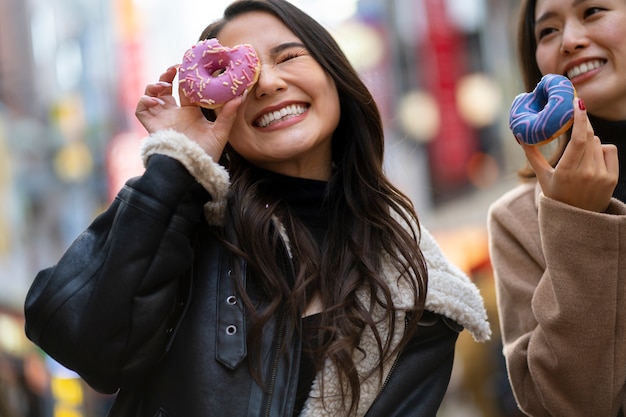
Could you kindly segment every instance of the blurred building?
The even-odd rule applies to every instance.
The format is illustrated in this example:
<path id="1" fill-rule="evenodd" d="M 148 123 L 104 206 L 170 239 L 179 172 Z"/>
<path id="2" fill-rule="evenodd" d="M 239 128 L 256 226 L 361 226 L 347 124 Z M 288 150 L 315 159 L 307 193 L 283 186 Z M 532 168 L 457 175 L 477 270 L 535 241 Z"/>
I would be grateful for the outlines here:
<path id="1" fill-rule="evenodd" d="M 0 4 L 0 97 L 5 105 L 9 105 L 15 115 L 37 117 L 39 108 L 34 98 L 36 91 L 36 82 L 34 82 L 34 67 L 29 19 L 29 11 L 26 2 L 18 0 L 3 0 Z"/>

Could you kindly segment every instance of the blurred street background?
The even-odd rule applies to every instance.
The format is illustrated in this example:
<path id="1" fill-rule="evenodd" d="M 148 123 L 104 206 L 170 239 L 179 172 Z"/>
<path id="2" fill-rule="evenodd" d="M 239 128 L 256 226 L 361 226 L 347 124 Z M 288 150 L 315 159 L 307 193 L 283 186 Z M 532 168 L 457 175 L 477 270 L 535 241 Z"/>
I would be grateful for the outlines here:
<path id="1" fill-rule="evenodd" d="M 55 263 L 71 242 L 111 200 L 125 180 L 142 172 L 138 149 L 145 132 L 134 117 L 134 109 L 146 83 L 154 81 L 168 66 L 179 63 L 185 50 L 194 43 L 204 27 L 219 16 L 229 0 L 0 0 L 0 417 L 104 417 L 112 398 L 94 392 L 73 373 L 53 362 L 24 338 L 22 309 L 24 297 L 37 271 Z M 471 276 L 485 298 L 493 331 L 492 342 L 477 345 L 465 331 L 460 337 L 452 380 L 439 417 L 519 417 L 507 382 L 501 350 L 491 268 L 487 250 L 486 217 L 489 204 L 516 183 L 515 171 L 523 165 L 523 156 L 507 127 L 509 104 L 522 88 L 514 52 L 518 0 L 293 0 L 295 4 L 323 23 L 335 36 L 376 97 L 384 119 L 387 138 L 386 169 L 393 180 L 412 197 L 424 226 L 433 232 L 447 255 Z"/>

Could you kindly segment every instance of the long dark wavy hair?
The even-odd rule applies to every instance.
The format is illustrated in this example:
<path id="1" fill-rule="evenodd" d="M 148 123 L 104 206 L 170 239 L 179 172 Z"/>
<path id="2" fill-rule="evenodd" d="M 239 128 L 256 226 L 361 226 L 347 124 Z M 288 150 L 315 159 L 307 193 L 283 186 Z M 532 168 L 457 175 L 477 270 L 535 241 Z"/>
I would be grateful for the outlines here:
<path id="1" fill-rule="evenodd" d="M 535 35 L 535 18 L 536 0 L 524 0 L 521 7 L 518 25 L 518 46 L 517 50 L 520 69 L 526 91 L 532 91 L 540 81 L 543 75 L 538 66 L 536 59 L 537 41 Z M 554 168 L 560 159 L 570 138 L 570 132 L 567 132 L 557 139 L 557 144 L 552 153 L 547 160 Z M 526 180 L 535 178 L 535 174 L 532 168 L 528 165 L 518 171 L 519 178 Z"/>
<path id="2" fill-rule="evenodd" d="M 253 319 L 248 339 L 252 372 L 257 368 L 261 331 L 272 316 L 288 317 L 288 336 L 300 331 L 300 320 L 303 310 L 315 292 L 319 292 L 324 303 L 319 334 L 318 369 L 324 359 L 330 359 L 339 371 L 343 386 L 349 387 L 350 403 L 349 414 L 356 410 L 360 394 L 360 381 L 352 358 L 364 329 L 368 327 L 374 331 L 381 360 L 371 374 L 378 372 L 382 379 L 382 362 L 398 351 L 415 332 L 424 307 L 427 287 L 427 271 L 425 261 L 419 247 L 419 223 L 411 201 L 387 179 L 383 171 L 384 136 L 381 118 L 373 97 L 328 31 L 300 9 L 283 0 L 241 0 L 233 3 L 225 10 L 223 18 L 206 27 L 199 39 L 218 37 L 220 30 L 232 19 L 244 13 L 255 11 L 267 12 L 277 17 L 303 42 L 311 55 L 334 80 L 340 101 L 340 120 L 332 138 L 333 169 L 328 185 L 326 204 L 330 225 L 321 248 L 296 217 L 279 201 L 266 206 L 262 188 L 253 174 L 255 168 L 228 146 L 221 161 L 229 170 L 232 182 L 229 206 L 223 234 L 231 249 L 246 260 L 270 303 L 258 310 L 237 281 L 238 288 Z M 394 349 L 390 345 L 392 334 L 385 338 L 375 329 L 379 321 L 371 315 L 375 305 L 382 306 L 386 313 L 383 319 L 392 331 L 397 323 L 390 290 L 382 276 L 384 263 L 393 265 L 398 280 L 406 280 L 412 288 L 415 302 L 407 317 L 403 338 L 399 347 Z M 275 254 L 280 250 L 282 239 L 274 223 L 276 217 L 284 227 L 295 262 L 295 283 L 289 286 Z M 365 306 L 357 297 L 357 291 L 364 288 L 371 294 L 371 302 Z M 204 113 L 211 121 L 216 116 L 210 111 Z"/>

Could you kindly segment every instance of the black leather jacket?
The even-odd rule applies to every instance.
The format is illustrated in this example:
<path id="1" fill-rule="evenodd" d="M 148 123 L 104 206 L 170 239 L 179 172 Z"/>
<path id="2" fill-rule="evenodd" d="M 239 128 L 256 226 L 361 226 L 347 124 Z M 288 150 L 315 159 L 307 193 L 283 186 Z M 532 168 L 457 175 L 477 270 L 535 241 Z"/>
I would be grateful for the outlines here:
<path id="1" fill-rule="evenodd" d="M 211 415 L 222 416 L 292 416 L 300 359 L 300 340 L 283 338 L 284 323 L 273 321 L 265 329 L 262 346 L 264 390 L 255 383 L 248 370 L 246 346 L 246 313 L 234 295 L 232 279 L 242 279 L 251 294 L 255 293 L 254 283 L 246 278 L 246 265 L 235 266 L 233 258 L 212 237 L 202 209 L 209 196 L 184 165 L 169 157 L 156 154 L 150 158 L 144 175 L 128 182 L 106 212 L 100 215 L 75 241 L 57 265 L 39 272 L 28 294 L 25 306 L 27 336 L 60 363 L 76 371 L 95 389 L 105 393 L 119 392 L 109 416 L 153 416 L 190 417 Z M 391 366 L 384 384 L 375 394 L 361 393 L 368 407 L 359 413 L 369 417 L 412 416 L 435 416 L 447 387 L 453 362 L 455 340 L 461 328 L 454 320 L 428 311 L 417 333 Z M 325 415 L 316 400 L 310 398 L 301 415 Z M 278 349 L 286 344 L 288 355 L 277 355 Z"/>

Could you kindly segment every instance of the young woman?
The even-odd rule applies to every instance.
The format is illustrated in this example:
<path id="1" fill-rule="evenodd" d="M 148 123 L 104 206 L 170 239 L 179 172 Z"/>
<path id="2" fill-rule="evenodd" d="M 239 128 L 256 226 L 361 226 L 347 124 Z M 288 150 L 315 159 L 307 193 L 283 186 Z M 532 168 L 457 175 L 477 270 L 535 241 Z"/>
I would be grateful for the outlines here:
<path id="1" fill-rule="evenodd" d="M 496 280 L 499 311 L 504 349 L 511 384 L 520 408 L 529 416 L 619 416 L 626 412 L 626 232 L 626 122 L 626 0 L 529 0 L 523 4 L 519 32 L 519 55 L 526 88 L 531 91 L 544 73 L 555 73 L 569 76 L 576 89 L 574 126 L 549 162 L 537 147 L 522 146 L 532 170 L 521 172 L 526 182 L 499 199 L 491 208 L 489 217 L 490 247 Z"/>
<path id="2" fill-rule="evenodd" d="M 380 117 L 372 97 L 329 34 L 303 12 L 283 0 L 235 1 L 225 12 L 223 19 L 209 26 L 200 38 L 217 38 L 225 46 L 251 43 L 261 59 L 260 78 L 249 94 L 232 100 L 219 110 L 203 112 L 180 95 L 181 107 L 171 94 L 176 67 L 169 68 L 156 83 L 148 85 L 135 113 L 150 134 L 142 146 L 146 170 L 142 176 L 129 181 L 112 204 L 74 243 L 56 266 L 39 272 L 26 301 L 27 335 L 51 355 L 102 392 L 119 392 L 110 416 L 371 416 L 434 416 L 448 385 L 458 333 L 464 326 L 480 341 L 490 336 L 483 303 L 475 285 L 444 258 L 429 233 L 419 226 L 410 201 L 383 175 L 383 135 Z M 290 106 L 299 109 L 268 124 L 264 115 Z"/>

